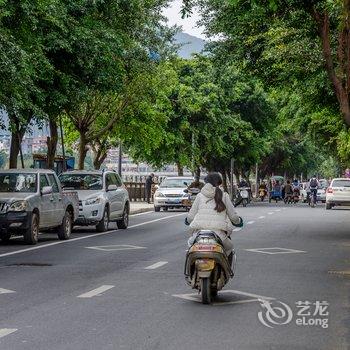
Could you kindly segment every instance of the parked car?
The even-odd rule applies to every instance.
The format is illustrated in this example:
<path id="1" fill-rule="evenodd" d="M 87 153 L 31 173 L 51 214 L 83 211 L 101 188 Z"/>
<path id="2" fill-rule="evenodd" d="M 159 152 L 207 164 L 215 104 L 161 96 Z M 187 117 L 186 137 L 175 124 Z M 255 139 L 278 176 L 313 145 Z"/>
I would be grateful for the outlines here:
<path id="1" fill-rule="evenodd" d="M 154 208 L 156 212 L 159 212 L 162 207 L 165 212 L 169 208 L 186 208 L 186 204 L 185 206 L 183 200 L 189 197 L 188 193 L 184 192 L 190 184 L 194 181 L 194 177 L 166 177 L 161 183 L 158 187 L 154 195 Z"/>
<path id="2" fill-rule="evenodd" d="M 330 185 L 327 190 L 326 197 L 326 209 L 328 210 L 335 206 L 342 205 L 350 205 L 350 179 L 348 178 L 337 178 L 333 179 Z"/>
<path id="3" fill-rule="evenodd" d="M 76 171 L 64 172 L 59 177 L 64 189 L 73 189 L 77 192 L 79 199 L 79 215 L 75 221 L 75 225 L 95 225 L 98 232 L 103 232 L 108 230 L 109 222 L 113 221 L 117 223 L 117 228 L 124 229 L 128 228 L 129 218 L 130 204 L 128 192 L 119 175 L 113 171 Z"/>
<path id="4" fill-rule="evenodd" d="M 0 237 L 2 241 L 8 241 L 13 233 L 23 235 L 25 242 L 29 244 L 36 244 L 38 240 L 39 230 L 44 229 L 57 228 L 57 235 L 61 240 L 69 239 L 72 231 L 73 222 L 78 216 L 78 200 L 76 192 L 62 192 L 61 185 L 55 173 L 51 170 L 37 169 L 14 169 L 0 171 Z"/>

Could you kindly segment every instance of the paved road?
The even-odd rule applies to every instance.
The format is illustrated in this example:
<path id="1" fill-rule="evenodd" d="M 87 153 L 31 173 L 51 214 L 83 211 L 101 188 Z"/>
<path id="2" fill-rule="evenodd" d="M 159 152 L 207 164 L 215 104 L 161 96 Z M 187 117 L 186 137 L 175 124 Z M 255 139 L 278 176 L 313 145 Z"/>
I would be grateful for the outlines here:
<path id="1" fill-rule="evenodd" d="M 245 228 L 233 235 L 238 257 L 238 266 L 236 276 L 219 296 L 214 305 L 206 306 L 197 302 L 192 290 L 185 284 L 183 273 L 186 229 L 183 225 L 185 212 L 149 213 L 133 216 L 129 230 L 111 230 L 106 234 L 96 235 L 92 229 L 78 229 L 70 241 L 59 242 L 54 235 L 43 234 L 39 246 L 27 247 L 18 238 L 7 245 L 0 245 L 0 350 L 34 350 L 181 349 L 237 349 L 242 350 L 279 349 L 288 350 L 307 349 L 344 350 L 350 347 L 349 289 L 350 280 L 345 273 L 349 272 L 350 232 L 350 210 L 326 211 L 320 207 L 313 209 L 302 205 L 286 207 L 281 204 L 262 203 L 238 210 L 246 222 Z M 273 307 L 283 307 L 282 302 L 288 306 L 294 315 L 289 323 L 274 325 L 265 320 L 268 315 L 259 303 L 258 298 L 271 301 Z M 316 318 L 329 320 L 329 327 L 296 324 L 301 317 L 296 312 L 307 313 L 311 311 L 318 314 L 305 317 L 306 322 L 317 322 Z M 316 303 L 304 311 L 297 307 L 297 301 Z M 278 324 L 288 320 L 275 309 L 277 315 L 271 319 Z M 282 248 L 288 250 L 274 249 L 260 252 L 260 248 Z M 258 318 L 258 312 L 269 327 L 263 325 Z M 316 304 L 324 301 L 329 303 L 329 308 Z"/>

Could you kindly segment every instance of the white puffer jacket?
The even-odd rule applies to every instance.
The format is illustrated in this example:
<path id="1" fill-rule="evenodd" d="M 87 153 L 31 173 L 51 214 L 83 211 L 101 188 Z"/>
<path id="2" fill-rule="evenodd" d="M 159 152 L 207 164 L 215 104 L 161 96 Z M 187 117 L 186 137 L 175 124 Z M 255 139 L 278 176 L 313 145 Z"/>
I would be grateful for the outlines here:
<path id="1" fill-rule="evenodd" d="M 217 231 L 225 231 L 228 236 L 231 235 L 233 228 L 232 222 L 235 224 L 239 224 L 240 220 L 229 197 L 228 193 L 224 192 L 223 195 L 223 201 L 227 209 L 220 213 L 214 209 L 216 205 L 214 197 L 215 195 L 215 187 L 208 183 L 202 188 L 202 189 L 196 198 L 189 213 L 187 218 L 190 223 L 190 227 L 193 232 L 201 229 Z"/>

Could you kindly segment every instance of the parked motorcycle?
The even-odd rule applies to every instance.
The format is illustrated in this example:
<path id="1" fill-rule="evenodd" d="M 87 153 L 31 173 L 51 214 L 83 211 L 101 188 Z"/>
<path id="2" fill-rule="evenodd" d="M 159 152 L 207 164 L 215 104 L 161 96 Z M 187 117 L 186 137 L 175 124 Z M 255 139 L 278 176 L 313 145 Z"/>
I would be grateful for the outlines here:
<path id="1" fill-rule="evenodd" d="M 218 291 L 220 291 L 234 275 L 234 271 L 236 263 L 236 256 L 234 250 L 230 259 L 227 256 L 224 250 L 221 240 L 214 232 L 206 230 L 201 230 L 198 233 L 194 243 L 190 248 L 186 256 L 185 269 L 186 282 L 194 289 L 197 289 L 201 294 L 202 304 L 211 304 L 212 298 L 216 296 Z M 231 261 L 232 259 L 232 268 L 231 265 Z"/>

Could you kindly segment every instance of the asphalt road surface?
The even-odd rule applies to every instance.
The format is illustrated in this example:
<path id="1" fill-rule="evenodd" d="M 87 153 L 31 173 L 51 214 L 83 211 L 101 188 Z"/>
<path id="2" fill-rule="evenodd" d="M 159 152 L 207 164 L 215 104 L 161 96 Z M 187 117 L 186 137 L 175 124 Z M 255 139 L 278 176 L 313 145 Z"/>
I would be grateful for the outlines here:
<path id="1" fill-rule="evenodd" d="M 222 349 L 253 350 L 258 349 L 309 350 L 345 350 L 350 348 L 350 318 L 349 305 L 350 283 L 350 210 L 326 210 L 320 206 L 314 209 L 304 205 L 286 206 L 282 204 L 259 203 L 237 210 L 245 221 L 245 227 L 233 235 L 238 258 L 236 275 L 219 295 L 213 305 L 201 305 L 196 293 L 184 282 L 183 269 L 186 246 L 186 228 L 183 223 L 186 213 L 180 211 L 154 212 L 132 216 L 129 230 L 115 230 L 113 225 L 108 233 L 96 234 L 92 228 L 78 228 L 70 241 L 58 241 L 55 235 L 42 234 L 38 246 L 27 246 L 19 239 L 12 239 L 9 244 L 0 244 L 0 350 L 38 350 L 177 349 L 200 350 Z"/>

